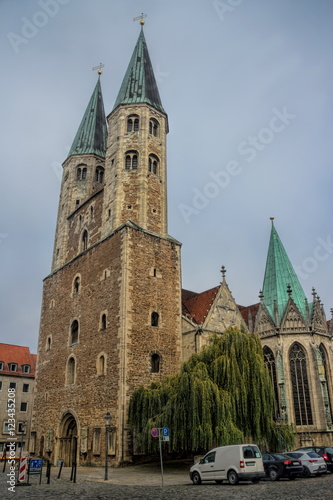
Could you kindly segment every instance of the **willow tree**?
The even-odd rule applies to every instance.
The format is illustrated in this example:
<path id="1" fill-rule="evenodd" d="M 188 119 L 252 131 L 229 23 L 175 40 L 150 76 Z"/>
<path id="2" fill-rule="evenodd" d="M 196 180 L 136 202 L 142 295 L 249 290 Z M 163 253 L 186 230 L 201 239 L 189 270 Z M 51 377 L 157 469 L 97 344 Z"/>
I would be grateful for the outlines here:
<path id="1" fill-rule="evenodd" d="M 293 447 L 293 430 L 287 426 L 277 426 L 273 419 L 275 404 L 274 392 L 269 374 L 264 362 L 260 340 L 257 335 L 246 333 L 236 328 L 230 328 L 222 335 L 214 335 L 200 353 L 192 355 L 190 359 L 184 363 L 178 375 L 165 378 L 160 384 L 154 383 L 148 388 L 140 387 L 132 396 L 129 409 L 129 420 L 138 438 L 143 452 L 150 452 L 156 448 L 156 441 L 149 435 L 152 427 L 170 427 L 170 451 L 184 451 L 193 452 L 206 450 L 214 446 L 240 443 L 250 439 L 259 444 L 264 444 L 272 449 L 278 449 L 281 442 L 287 447 Z"/>

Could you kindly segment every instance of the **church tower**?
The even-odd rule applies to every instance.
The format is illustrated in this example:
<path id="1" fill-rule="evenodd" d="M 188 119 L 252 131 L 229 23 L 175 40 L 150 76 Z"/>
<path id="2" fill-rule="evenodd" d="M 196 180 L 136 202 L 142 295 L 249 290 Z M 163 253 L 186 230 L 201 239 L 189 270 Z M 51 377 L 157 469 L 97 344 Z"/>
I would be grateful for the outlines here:
<path id="1" fill-rule="evenodd" d="M 81 464 L 105 464 L 105 443 L 107 438 L 109 460 L 116 465 L 131 459 L 136 449 L 127 418 L 129 399 L 135 389 L 179 371 L 181 358 L 181 288 L 180 243 L 168 235 L 167 223 L 166 148 L 168 120 L 159 95 L 142 27 L 141 31 L 113 109 L 106 121 L 99 77 L 67 158 L 64 163 L 53 258 L 51 273 L 44 281 L 36 380 L 36 389 L 30 451 L 36 455 L 50 458 L 55 464 L 61 458 L 67 466 L 75 462 Z M 110 432 L 106 433 L 105 417 L 111 415 Z"/>
<path id="2" fill-rule="evenodd" d="M 255 331 L 260 335 L 266 364 L 270 372 L 276 396 L 277 404 L 276 419 L 283 423 L 294 424 L 298 433 L 297 444 L 304 446 L 332 444 L 332 405 L 333 399 L 331 366 L 333 366 L 332 343 L 332 334 L 328 329 L 322 303 L 313 288 L 313 303 L 309 303 L 276 230 L 272 219 L 272 225 L 262 292 L 260 294 L 260 303 L 255 324 Z"/>

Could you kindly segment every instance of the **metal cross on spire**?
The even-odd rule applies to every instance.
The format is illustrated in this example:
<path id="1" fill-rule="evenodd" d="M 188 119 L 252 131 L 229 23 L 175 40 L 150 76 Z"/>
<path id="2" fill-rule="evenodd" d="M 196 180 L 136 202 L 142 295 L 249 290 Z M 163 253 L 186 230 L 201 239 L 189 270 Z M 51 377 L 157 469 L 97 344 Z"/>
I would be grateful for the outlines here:
<path id="1" fill-rule="evenodd" d="M 100 63 L 99 65 L 92 68 L 93 71 L 98 70 L 98 74 L 101 75 L 102 73 L 101 69 L 105 66 L 104 64 Z"/>
<path id="2" fill-rule="evenodd" d="M 143 19 L 147 17 L 147 14 L 142 13 L 141 16 L 140 16 L 133 18 L 133 21 L 138 21 L 140 18 L 140 24 L 142 27 L 145 23 L 145 21 Z"/>

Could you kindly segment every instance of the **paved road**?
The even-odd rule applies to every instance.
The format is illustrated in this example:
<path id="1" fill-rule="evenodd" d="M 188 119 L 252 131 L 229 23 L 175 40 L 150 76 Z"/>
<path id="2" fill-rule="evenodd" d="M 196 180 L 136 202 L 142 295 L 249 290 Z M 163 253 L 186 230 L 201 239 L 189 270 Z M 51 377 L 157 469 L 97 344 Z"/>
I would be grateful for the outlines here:
<path id="1" fill-rule="evenodd" d="M 282 480 L 275 482 L 264 480 L 259 484 L 243 483 L 233 487 L 226 483 L 219 485 L 214 483 L 194 486 L 189 479 L 188 472 L 190 466 L 178 465 L 164 467 L 164 486 L 161 485 L 161 474 L 159 466 L 130 466 L 109 470 L 109 480 L 104 482 L 104 470 L 100 468 L 78 468 L 77 481 L 74 485 L 70 480 L 70 469 L 64 469 L 61 479 L 57 480 L 57 469 L 52 469 L 51 482 L 48 486 L 44 475 L 40 486 L 36 476 L 31 478 L 32 486 L 15 486 L 15 492 L 8 491 L 8 487 L 6 473 L 0 472 L 0 500 L 9 500 L 14 499 L 29 500 L 47 499 L 66 500 L 78 499 L 87 500 L 210 500 L 220 499 L 255 500 L 330 500 L 333 496 L 333 474 L 327 474 L 321 477 L 313 477 L 309 479 L 298 479 L 294 481 Z"/>

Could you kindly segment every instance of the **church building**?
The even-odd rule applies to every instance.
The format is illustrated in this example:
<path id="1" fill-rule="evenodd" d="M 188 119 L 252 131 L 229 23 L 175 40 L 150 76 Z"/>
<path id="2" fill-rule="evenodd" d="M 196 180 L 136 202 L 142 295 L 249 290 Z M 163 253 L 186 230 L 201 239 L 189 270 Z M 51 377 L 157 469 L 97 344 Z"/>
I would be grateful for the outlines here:
<path id="1" fill-rule="evenodd" d="M 313 303 L 309 305 L 273 225 L 260 304 L 248 307 L 237 305 L 226 283 L 224 266 L 220 285 L 201 294 L 181 289 L 181 244 L 168 234 L 166 140 L 169 121 L 160 98 L 142 27 L 112 111 L 106 118 L 99 77 L 68 155 L 64 162 L 51 274 L 44 279 L 36 377 L 36 387 L 30 446 L 31 454 L 50 459 L 55 465 L 60 458 L 67 465 L 104 465 L 107 452 L 111 464 L 116 465 L 132 459 L 135 450 L 127 416 L 129 401 L 134 389 L 179 372 L 182 361 L 201 349 L 213 332 L 223 333 L 228 326 L 242 327 L 250 333 L 258 332 L 262 339 L 265 359 L 273 380 L 279 407 L 279 418 L 296 425 L 299 433 L 310 441 L 332 443 L 332 329 L 328 329 L 319 299 L 315 293 Z"/>

